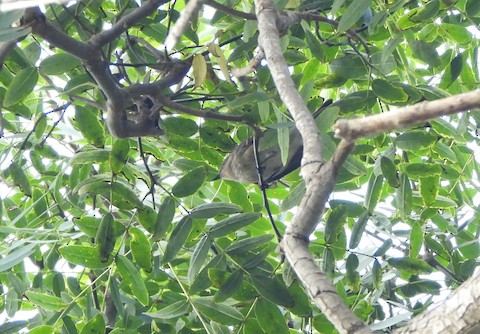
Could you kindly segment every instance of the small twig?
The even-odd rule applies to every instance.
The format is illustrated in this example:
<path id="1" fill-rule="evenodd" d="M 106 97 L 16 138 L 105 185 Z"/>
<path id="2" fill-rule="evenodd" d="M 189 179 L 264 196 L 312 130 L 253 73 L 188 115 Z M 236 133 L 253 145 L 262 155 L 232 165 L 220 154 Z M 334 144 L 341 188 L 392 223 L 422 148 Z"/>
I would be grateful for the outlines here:
<path id="1" fill-rule="evenodd" d="M 235 122 L 245 122 L 244 116 L 236 115 L 232 115 L 222 114 L 214 111 L 210 109 L 203 110 L 199 110 L 188 107 L 178 103 L 174 102 L 167 97 L 162 95 L 156 95 L 155 98 L 157 102 L 168 108 L 170 108 L 182 113 L 191 115 L 205 118 L 216 119 Z"/>
<path id="2" fill-rule="evenodd" d="M 53 132 L 54 130 L 63 118 L 65 114 L 66 110 L 71 103 L 67 103 L 66 105 L 62 106 L 63 107 L 59 118 L 56 120 L 45 137 L 39 144 L 40 147 L 43 146 L 46 141 L 50 136 Z"/>
<path id="3" fill-rule="evenodd" d="M 81 96 L 73 95 L 69 95 L 69 98 L 73 101 L 78 101 L 83 102 L 97 109 L 104 111 L 106 111 L 106 107 L 104 104 L 88 99 Z"/>
<path id="4" fill-rule="evenodd" d="M 212 0 L 205 0 L 205 4 L 211 7 L 221 11 L 229 15 L 230 15 L 242 18 L 246 20 L 256 20 L 256 15 L 253 13 L 248 13 L 242 12 L 232 8 L 216 2 Z"/>
<path id="5" fill-rule="evenodd" d="M 265 55 L 264 51 L 262 49 L 258 49 L 257 53 L 254 56 L 249 62 L 248 65 L 242 68 L 232 68 L 231 70 L 231 74 L 236 77 L 239 78 L 248 75 L 248 74 L 253 72 L 260 64 Z"/>

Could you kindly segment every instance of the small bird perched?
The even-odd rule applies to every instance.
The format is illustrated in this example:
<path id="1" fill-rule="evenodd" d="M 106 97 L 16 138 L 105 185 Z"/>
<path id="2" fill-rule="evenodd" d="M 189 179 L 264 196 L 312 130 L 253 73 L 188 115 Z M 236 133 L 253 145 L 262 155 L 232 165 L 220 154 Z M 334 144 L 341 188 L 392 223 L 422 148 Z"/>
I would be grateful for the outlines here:
<path id="1" fill-rule="evenodd" d="M 258 164 L 263 178 L 264 186 L 276 181 L 300 167 L 303 154 L 303 141 L 299 132 L 295 126 L 292 126 L 289 132 L 289 144 L 288 157 L 284 165 L 281 158 L 281 150 L 276 137 L 276 129 L 271 128 L 261 133 L 258 139 Z M 215 180 L 220 179 L 231 180 L 243 183 L 251 183 L 258 184 L 258 174 L 255 160 L 254 149 L 254 138 L 253 135 L 238 145 L 234 150 L 224 161 Z M 333 102 L 329 99 L 312 115 L 316 117 L 327 107 Z M 275 136 L 272 141 L 272 135 Z"/>

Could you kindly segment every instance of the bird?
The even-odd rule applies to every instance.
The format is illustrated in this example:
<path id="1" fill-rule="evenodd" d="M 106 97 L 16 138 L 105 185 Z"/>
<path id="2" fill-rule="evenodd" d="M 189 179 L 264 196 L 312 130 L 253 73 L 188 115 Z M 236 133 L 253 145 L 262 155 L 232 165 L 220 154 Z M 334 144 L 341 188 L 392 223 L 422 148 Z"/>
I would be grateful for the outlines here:
<path id="1" fill-rule="evenodd" d="M 300 167 L 303 154 L 303 141 L 299 131 L 294 125 L 289 131 L 289 147 L 288 156 L 285 164 L 282 162 L 281 151 L 277 138 L 277 129 L 270 128 L 260 133 L 257 138 L 258 142 L 258 164 L 262 178 L 262 185 L 267 187 Z M 257 165 L 255 161 L 254 148 L 255 137 L 251 136 L 242 142 L 226 157 L 221 166 L 218 175 L 212 180 L 222 179 L 227 180 L 231 180 L 247 184 L 259 184 L 259 178 L 257 170 Z M 326 100 L 318 110 L 314 112 L 313 116 L 316 117 L 332 103 L 332 100 Z"/>

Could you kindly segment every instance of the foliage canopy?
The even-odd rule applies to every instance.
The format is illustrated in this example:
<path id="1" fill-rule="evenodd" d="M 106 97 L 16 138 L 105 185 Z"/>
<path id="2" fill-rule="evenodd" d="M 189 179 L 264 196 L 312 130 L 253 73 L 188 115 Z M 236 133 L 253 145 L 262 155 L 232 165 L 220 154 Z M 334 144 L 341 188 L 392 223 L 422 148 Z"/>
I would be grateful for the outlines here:
<path id="1" fill-rule="evenodd" d="M 164 40 L 184 9 L 184 1 L 158 1 L 158 8 L 133 21 L 100 47 L 101 60 L 108 63 L 108 76 L 126 95 L 125 107 L 129 115 L 144 108 L 160 111 L 163 136 L 119 139 L 111 136 L 105 121 L 110 92 L 89 72 L 93 66 L 60 43 L 56 44 L 30 26 L 10 27 L 24 12 L 0 13 L 0 39 L 6 43 L 32 31 L 5 55 L 0 78 L 1 125 L 0 158 L 2 188 L 0 208 L 0 278 L 2 293 L 0 308 L 9 320 L 25 310 L 38 310 L 31 320 L 6 321 L 0 328 L 2 334 L 28 328 L 34 333 L 64 332 L 69 333 L 104 332 L 105 325 L 118 333 L 283 333 L 307 331 L 335 334 L 335 329 L 311 302 L 287 263 L 282 263 L 258 187 L 227 181 L 212 181 L 226 154 L 253 133 L 248 123 L 279 128 L 279 135 L 291 123 L 264 62 L 245 76 L 234 75 L 258 54 L 258 32 L 253 1 L 206 2 L 167 57 Z M 480 112 L 474 110 L 399 131 L 356 141 L 356 148 L 343 166 L 320 228 L 312 234 L 311 251 L 346 303 L 367 323 L 387 331 L 427 308 L 443 290 L 454 289 L 472 275 L 480 255 L 479 232 L 479 140 Z M 479 88 L 478 47 L 480 4 L 477 0 L 386 1 L 278 0 L 277 9 L 304 12 L 302 20 L 285 29 L 281 42 L 293 79 L 312 112 L 321 106 L 325 98 L 335 102 L 316 119 L 328 159 L 337 145 L 331 128 L 337 119 L 365 116 L 424 101 L 429 101 Z M 113 31 L 121 19 L 139 10 L 137 1 L 93 1 L 47 5 L 44 19 L 54 28 L 79 41 L 88 43 L 99 33 Z M 271 210 L 281 232 L 289 222 L 305 190 L 297 171 L 284 178 L 285 183 L 267 190 Z M 176 60 L 188 63 L 188 74 L 162 89 L 163 103 L 133 92 L 170 74 Z M 279 145 L 286 151 L 288 136 L 278 135 Z M 214 115 L 239 116 L 228 121 Z"/>

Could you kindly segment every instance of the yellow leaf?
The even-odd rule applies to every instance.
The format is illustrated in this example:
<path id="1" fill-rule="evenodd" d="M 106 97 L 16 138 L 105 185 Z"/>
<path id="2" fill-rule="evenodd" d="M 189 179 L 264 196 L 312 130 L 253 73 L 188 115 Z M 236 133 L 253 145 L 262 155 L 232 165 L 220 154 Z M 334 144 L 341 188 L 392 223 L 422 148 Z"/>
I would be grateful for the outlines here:
<path id="1" fill-rule="evenodd" d="M 192 64 L 193 70 L 193 74 L 195 81 L 195 87 L 198 87 L 202 85 L 202 84 L 205 80 L 207 72 L 207 66 L 206 62 L 204 58 L 201 54 L 198 54 L 194 55 Z"/>
<path id="2" fill-rule="evenodd" d="M 229 83 L 233 83 L 230 78 L 230 75 L 226 59 L 220 47 L 220 46 L 215 44 L 214 46 L 215 50 L 215 54 L 211 53 L 217 57 L 217 62 L 225 78 Z"/>

